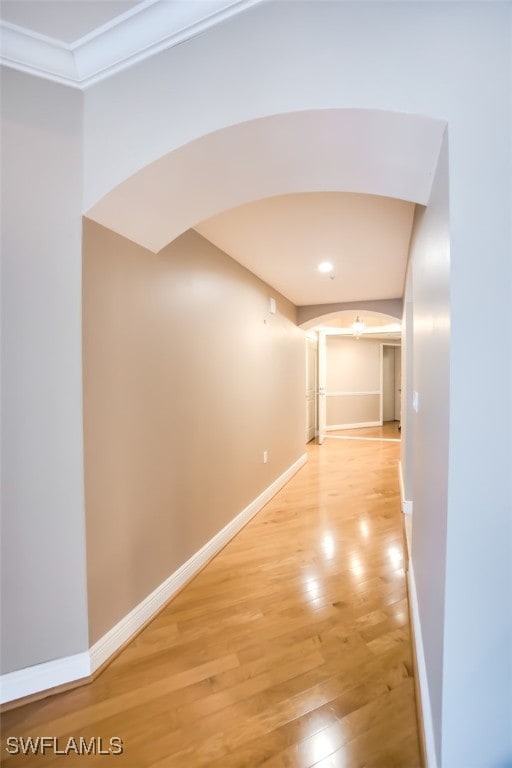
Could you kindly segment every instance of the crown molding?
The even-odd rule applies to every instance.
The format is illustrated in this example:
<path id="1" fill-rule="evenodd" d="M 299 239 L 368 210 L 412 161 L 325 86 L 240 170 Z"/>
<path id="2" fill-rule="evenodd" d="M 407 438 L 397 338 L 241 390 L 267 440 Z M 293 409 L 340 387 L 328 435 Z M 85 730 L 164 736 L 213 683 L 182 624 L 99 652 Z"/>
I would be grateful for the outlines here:
<path id="1" fill-rule="evenodd" d="M 147 0 L 137 6 L 71 44 L 42 35 L 0 20 L 0 63 L 8 67 L 82 90 L 155 54 L 200 34 L 208 29 L 226 21 L 253 6 L 266 0 L 198 0 L 194 2 L 174 4 L 166 0 Z"/>
<path id="2" fill-rule="evenodd" d="M 24 29 L 4 22 L 0 22 L 0 64 L 53 81 L 80 88 L 80 81 L 73 53 L 70 49 L 58 41 L 35 34 Z"/>

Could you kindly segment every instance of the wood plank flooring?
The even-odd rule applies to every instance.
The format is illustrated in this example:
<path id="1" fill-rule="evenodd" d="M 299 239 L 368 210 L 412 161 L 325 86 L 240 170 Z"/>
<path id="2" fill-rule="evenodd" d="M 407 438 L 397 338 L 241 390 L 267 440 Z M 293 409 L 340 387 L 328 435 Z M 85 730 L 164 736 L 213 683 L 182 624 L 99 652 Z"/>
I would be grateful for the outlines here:
<path id="1" fill-rule="evenodd" d="M 3 716 L 2 757 L 4 766 L 129 766 L 133 768 L 253 768 L 417 768 L 420 764 L 403 558 L 397 470 L 399 443 L 379 441 L 326 440 L 324 446 L 308 445 L 309 463 L 90 685 L 10 711 Z M 53 755 L 8 756 L 5 750 L 7 736 L 57 736 L 61 751 L 71 737 L 102 737 L 104 751 L 113 736 L 123 739 L 122 755 Z"/>
<path id="2" fill-rule="evenodd" d="M 379 438 L 400 440 L 399 422 L 395 420 L 395 421 L 384 422 L 382 426 L 376 427 L 356 428 L 330 431 L 326 433 L 326 438 L 343 436 L 341 437 L 375 438 Z"/>

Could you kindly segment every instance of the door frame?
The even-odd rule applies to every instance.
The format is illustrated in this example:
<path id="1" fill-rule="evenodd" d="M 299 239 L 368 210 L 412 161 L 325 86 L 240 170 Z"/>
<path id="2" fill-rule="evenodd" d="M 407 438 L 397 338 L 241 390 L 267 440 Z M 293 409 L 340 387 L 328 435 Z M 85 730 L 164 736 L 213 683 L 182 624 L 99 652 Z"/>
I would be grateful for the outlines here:
<path id="1" fill-rule="evenodd" d="M 317 376 L 318 389 L 317 392 L 317 406 L 318 410 L 317 425 L 317 442 L 320 446 L 324 442 L 326 430 L 326 376 L 327 372 L 326 368 L 327 364 L 326 355 L 326 333 L 323 331 L 318 331 L 318 353 Z"/>
<path id="2" fill-rule="evenodd" d="M 402 348 L 401 343 L 396 342 L 389 342 L 381 342 L 380 347 L 380 421 L 381 427 L 383 424 L 383 412 L 384 390 L 384 347 Z M 402 406 L 401 397 L 401 392 L 400 395 L 400 411 Z"/>
<path id="3" fill-rule="evenodd" d="M 317 438 L 318 434 L 318 335 L 316 331 L 314 336 L 306 334 L 305 339 L 305 354 L 306 376 L 306 391 L 305 395 L 306 399 L 306 444 L 312 440 Z M 312 390 L 313 392 L 313 410 L 314 414 L 313 435 L 309 437 L 309 404 L 308 395 L 309 391 L 307 385 L 309 373 L 309 363 L 310 353 L 314 361 L 314 378 Z M 314 344 L 314 348 L 310 351 L 310 344 Z"/>

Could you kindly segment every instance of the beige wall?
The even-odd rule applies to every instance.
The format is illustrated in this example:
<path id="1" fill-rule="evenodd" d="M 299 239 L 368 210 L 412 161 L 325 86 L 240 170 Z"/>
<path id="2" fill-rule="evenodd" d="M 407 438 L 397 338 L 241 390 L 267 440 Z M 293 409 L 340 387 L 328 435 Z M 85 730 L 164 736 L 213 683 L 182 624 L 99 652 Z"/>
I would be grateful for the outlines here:
<path id="1" fill-rule="evenodd" d="M 381 387 L 381 343 L 376 341 L 335 336 L 326 336 L 327 393 L 326 408 L 326 419 L 327 429 L 347 425 L 372 423 L 380 421 L 380 394 L 368 394 L 369 392 L 380 393 Z"/>
<path id="2" fill-rule="evenodd" d="M 371 422 L 378 422 L 380 419 L 380 396 L 378 395 L 361 395 L 339 396 L 328 397 L 326 405 L 326 422 L 328 427 L 356 424 L 361 424 Z"/>
<path id="3" fill-rule="evenodd" d="M 380 390 L 381 343 L 377 341 L 351 338 L 340 336 L 327 336 L 326 340 L 327 350 L 327 392 L 346 391 L 355 392 Z"/>
<path id="4" fill-rule="evenodd" d="M 304 452 L 305 416 L 304 334 L 295 325 L 295 307 L 192 230 L 186 233 L 157 256 L 88 220 L 84 221 L 84 425 L 90 642 L 95 642 L 244 508 Z M 269 294 L 277 298 L 277 314 L 269 315 L 267 305 Z M 263 450 L 268 451 L 268 464 L 263 464 Z"/>

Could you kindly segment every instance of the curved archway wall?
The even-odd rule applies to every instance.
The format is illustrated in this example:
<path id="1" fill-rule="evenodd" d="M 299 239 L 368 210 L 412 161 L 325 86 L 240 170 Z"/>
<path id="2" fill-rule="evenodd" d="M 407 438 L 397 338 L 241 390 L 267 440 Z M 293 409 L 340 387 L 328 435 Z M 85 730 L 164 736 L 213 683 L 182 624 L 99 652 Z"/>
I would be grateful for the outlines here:
<path id="1" fill-rule="evenodd" d="M 120 184 L 166 154 L 214 132 L 271 115 L 313 110 L 356 109 L 429 116 L 449 124 L 451 294 L 448 522 L 444 588 L 441 601 L 428 588 L 432 570 L 438 572 L 440 532 L 430 526 L 413 536 L 413 557 L 431 697 L 436 751 L 443 765 L 488 765 L 506 762 L 511 753 L 509 721 L 511 621 L 504 613 L 502 585 L 510 583 L 510 433 L 495 426 L 510 419 L 511 371 L 499 337 L 474 324 L 475 307 L 510 333 L 510 177 L 511 93 L 510 50 L 512 22 L 509 3 L 272 3 L 255 7 L 235 19 L 90 88 L 84 96 L 20 73 L 5 72 L 2 101 L 12 130 L 4 131 L 4 226 L 6 268 L 3 279 L 3 383 L 4 441 L 20 449 L 4 456 L 6 514 L 13 519 L 4 529 L 4 584 L 16 584 L 15 601 L 4 598 L 3 609 L 12 656 L 5 661 L 7 671 L 87 650 L 84 628 L 87 612 L 83 565 L 83 499 L 80 368 L 81 216 Z M 447 235 L 446 195 L 437 194 L 438 205 L 418 211 L 414 240 L 420 266 L 412 281 L 414 298 L 424 302 L 421 315 L 414 318 L 415 353 L 423 340 L 447 340 L 450 323 L 444 300 L 426 297 L 425 288 L 445 279 Z M 419 422 L 436 414 L 434 403 L 424 397 L 423 376 L 438 361 L 430 344 L 418 370 Z M 473 376 L 475 345 L 493 384 L 493 397 L 488 399 L 487 378 Z M 12 557 L 20 530 L 37 533 L 24 541 L 23 558 Z M 486 419 L 467 419 L 475 402 L 486 402 Z M 444 147 L 438 184 L 447 184 L 447 155 Z M 414 496 L 414 526 L 421 516 L 422 500 Z M 495 712 L 492 722 L 481 724 L 481 709 Z M 48 451 L 48 433 L 60 436 Z M 494 451 L 482 453 L 481 446 L 493 444 Z M 32 632 L 34 615 L 38 616 L 38 632 Z M 57 548 L 53 531 L 61 531 Z M 42 183 L 33 179 L 36 166 Z"/>
<path id="2" fill-rule="evenodd" d="M 327 110 L 309 110 L 269 116 L 223 128 L 168 152 L 118 185 L 87 211 L 88 217 L 156 253 L 189 228 L 225 210 L 266 197 L 308 191 L 349 191 L 392 197 L 423 204 L 427 203 L 446 123 L 442 121 L 420 116 L 374 110 L 331 109 Z"/>
<path id="3" fill-rule="evenodd" d="M 355 302 L 344 302 L 335 304 L 303 306 L 297 308 L 297 323 L 305 330 L 312 328 L 320 321 L 324 321 L 338 316 L 340 312 L 369 310 L 368 311 L 375 312 L 400 320 L 402 319 L 403 311 L 403 303 L 402 299 L 394 299 L 390 300 L 363 301 Z"/>

